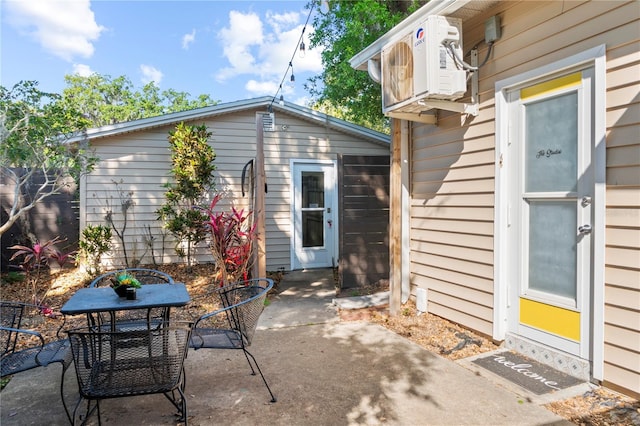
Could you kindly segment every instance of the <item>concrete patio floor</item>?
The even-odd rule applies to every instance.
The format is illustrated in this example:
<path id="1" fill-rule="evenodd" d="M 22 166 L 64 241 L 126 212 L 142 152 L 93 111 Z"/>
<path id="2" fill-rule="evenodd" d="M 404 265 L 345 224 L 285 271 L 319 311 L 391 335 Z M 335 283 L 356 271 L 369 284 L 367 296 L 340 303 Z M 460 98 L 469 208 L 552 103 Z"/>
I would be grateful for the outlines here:
<path id="1" fill-rule="evenodd" d="M 542 407 L 526 393 L 514 390 L 460 364 L 440 357 L 380 326 L 361 322 L 340 322 L 332 299 L 335 295 L 331 270 L 299 271 L 285 275 L 279 293 L 265 310 L 251 349 L 279 401 L 273 404 L 259 376 L 253 376 L 241 351 L 191 350 L 186 361 L 188 420 L 191 425 L 431 425 L 555 425 L 570 424 Z M 1 425 L 63 425 L 68 423 L 61 404 L 58 390 L 60 367 L 56 365 L 16 375 L 6 389 L 0 393 Z M 173 406 L 161 395 L 147 396 L 107 400 L 101 404 L 102 423 L 106 425 L 154 425 L 175 424 Z M 67 400 L 73 405 L 77 388 L 72 366 L 65 381 Z M 95 415 L 88 424 L 98 424 Z"/>

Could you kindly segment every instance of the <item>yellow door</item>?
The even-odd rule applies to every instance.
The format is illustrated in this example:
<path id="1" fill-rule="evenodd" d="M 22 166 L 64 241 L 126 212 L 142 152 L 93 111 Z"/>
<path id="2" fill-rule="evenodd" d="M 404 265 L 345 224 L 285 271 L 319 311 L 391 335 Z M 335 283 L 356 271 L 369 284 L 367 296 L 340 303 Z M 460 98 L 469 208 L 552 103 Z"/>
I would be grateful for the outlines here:
<path id="1" fill-rule="evenodd" d="M 511 243 L 513 250 L 510 295 L 509 328 L 518 335 L 550 347 L 585 359 L 589 358 L 591 273 L 591 237 L 592 199 L 594 187 L 591 164 L 591 95 L 592 69 L 586 69 L 532 84 L 511 92 L 509 98 L 513 121 L 510 125 L 511 177 L 516 184 L 512 185 L 509 209 L 513 225 Z"/>

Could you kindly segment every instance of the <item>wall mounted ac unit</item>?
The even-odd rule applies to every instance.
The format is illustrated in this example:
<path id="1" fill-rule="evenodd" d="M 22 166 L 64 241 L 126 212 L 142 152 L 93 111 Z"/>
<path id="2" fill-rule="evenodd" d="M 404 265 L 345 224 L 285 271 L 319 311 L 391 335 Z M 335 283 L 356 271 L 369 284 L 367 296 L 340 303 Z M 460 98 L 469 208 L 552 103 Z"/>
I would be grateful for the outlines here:
<path id="1" fill-rule="evenodd" d="M 466 71 L 458 67 L 455 60 L 446 44 L 450 43 L 458 57 L 462 58 L 462 20 L 455 18 L 434 15 L 429 17 L 411 33 L 383 47 L 382 52 L 382 78 L 383 110 L 385 114 L 395 111 L 402 112 L 418 112 L 434 108 L 428 105 L 428 100 L 451 101 L 461 98 L 466 93 L 467 79 Z"/>

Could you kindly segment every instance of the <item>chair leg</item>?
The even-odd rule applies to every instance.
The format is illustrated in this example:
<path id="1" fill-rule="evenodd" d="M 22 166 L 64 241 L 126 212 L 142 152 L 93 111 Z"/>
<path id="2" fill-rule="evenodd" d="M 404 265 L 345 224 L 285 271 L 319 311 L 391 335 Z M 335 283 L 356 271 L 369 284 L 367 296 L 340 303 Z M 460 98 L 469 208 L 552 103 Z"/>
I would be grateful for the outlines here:
<path id="1" fill-rule="evenodd" d="M 184 423 L 184 426 L 188 426 L 188 422 L 187 405 L 185 396 L 182 389 L 182 386 L 178 386 L 176 389 L 170 392 L 164 393 L 164 395 L 175 407 L 178 411 L 177 415 L 178 417 L 178 421 Z M 176 391 L 179 395 L 179 398 L 176 398 Z"/>
<path id="2" fill-rule="evenodd" d="M 100 413 L 99 400 L 95 400 L 95 405 L 92 409 L 92 400 L 86 399 L 87 407 L 84 416 L 83 420 L 81 415 L 80 418 L 81 422 L 80 425 L 86 425 L 93 412 L 97 410 L 98 420 L 98 425 L 101 425 L 101 418 Z M 78 401 L 75 406 L 73 412 L 73 417 L 71 420 L 71 424 L 74 425 L 76 424 L 76 419 L 78 416 L 78 411 L 84 399 L 82 396 L 79 396 Z"/>
<path id="3" fill-rule="evenodd" d="M 245 348 L 243 348 L 243 352 L 244 351 L 248 361 L 250 356 L 256 368 L 261 376 L 263 381 L 269 392 L 271 397 L 271 401 L 269 401 L 273 403 L 277 402 L 277 400 L 270 388 L 257 362 L 254 356 Z M 252 371 L 255 376 L 255 372 L 253 372 L 253 368 L 252 366 Z M 251 365 L 251 362 L 248 363 Z"/>
<path id="4" fill-rule="evenodd" d="M 68 367 L 63 364 L 63 368 L 61 381 L 60 388 L 60 393 L 63 406 L 64 409 L 70 424 L 74 425 L 73 424 L 74 422 L 71 416 L 71 414 L 65 400 L 64 389 L 64 380 L 66 371 Z"/>

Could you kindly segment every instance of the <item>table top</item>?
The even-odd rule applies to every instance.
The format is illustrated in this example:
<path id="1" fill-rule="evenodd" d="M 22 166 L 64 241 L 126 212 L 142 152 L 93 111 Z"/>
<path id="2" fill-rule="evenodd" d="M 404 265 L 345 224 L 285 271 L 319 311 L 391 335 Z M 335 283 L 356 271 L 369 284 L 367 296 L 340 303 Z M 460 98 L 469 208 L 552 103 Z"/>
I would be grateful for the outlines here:
<path id="1" fill-rule="evenodd" d="M 129 300 L 124 297 L 119 297 L 111 287 L 84 288 L 77 291 L 63 306 L 60 311 L 66 315 L 73 315 L 100 312 L 118 311 L 136 309 L 146 309 L 158 307 L 176 307 L 183 306 L 190 302 L 190 297 L 185 285 L 180 283 L 174 284 L 158 284 L 142 285 L 142 287 L 137 289 L 137 298 L 134 300 Z"/>

